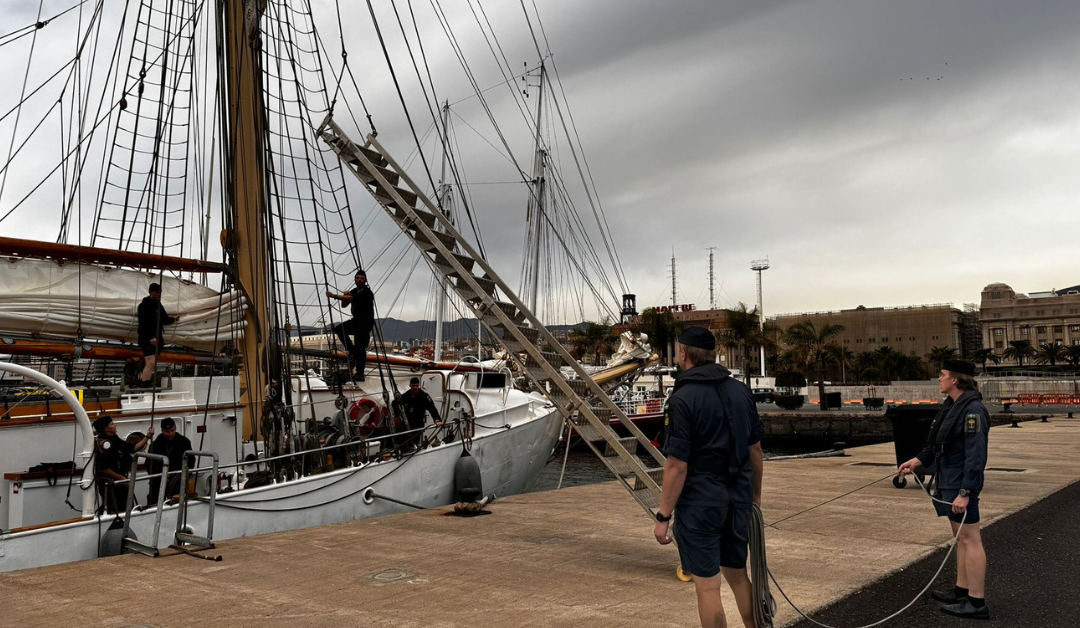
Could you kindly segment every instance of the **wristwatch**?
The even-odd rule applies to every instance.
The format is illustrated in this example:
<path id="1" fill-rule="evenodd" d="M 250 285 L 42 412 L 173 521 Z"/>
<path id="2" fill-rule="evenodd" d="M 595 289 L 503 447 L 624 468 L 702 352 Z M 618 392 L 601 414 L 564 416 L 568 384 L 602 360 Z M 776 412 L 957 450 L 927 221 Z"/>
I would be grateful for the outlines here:
<path id="1" fill-rule="evenodd" d="M 967 498 L 970 497 L 971 493 L 968 489 L 960 489 L 958 495 L 961 497 Z"/>
<path id="2" fill-rule="evenodd" d="M 663 523 L 670 522 L 672 519 L 673 515 L 669 515 L 665 516 L 661 514 L 659 510 L 655 514 L 655 519 L 659 522 Z"/>

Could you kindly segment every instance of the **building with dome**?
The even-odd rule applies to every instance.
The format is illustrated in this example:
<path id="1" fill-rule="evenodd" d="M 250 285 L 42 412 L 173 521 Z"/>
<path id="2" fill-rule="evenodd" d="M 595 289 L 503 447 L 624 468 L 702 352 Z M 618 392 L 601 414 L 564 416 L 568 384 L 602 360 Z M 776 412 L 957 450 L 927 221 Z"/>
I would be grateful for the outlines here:
<path id="1" fill-rule="evenodd" d="M 1026 294 L 1015 292 L 1008 284 L 994 283 L 983 288 L 980 307 L 984 347 L 992 348 L 1000 357 L 1012 340 L 1028 340 L 1035 349 L 1050 342 L 1068 346 L 1080 345 L 1080 285 L 1064 288 Z M 1001 365 L 1016 365 L 1018 361 L 1002 359 Z"/>

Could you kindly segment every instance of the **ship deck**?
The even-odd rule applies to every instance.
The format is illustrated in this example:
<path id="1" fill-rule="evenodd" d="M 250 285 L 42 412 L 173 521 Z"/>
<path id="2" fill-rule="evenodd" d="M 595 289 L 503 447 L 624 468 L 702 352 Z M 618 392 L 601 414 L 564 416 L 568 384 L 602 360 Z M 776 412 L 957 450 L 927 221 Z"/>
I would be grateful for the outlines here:
<path id="1" fill-rule="evenodd" d="M 607 483 L 511 497 L 494 502 L 492 515 L 467 519 L 448 516 L 445 508 L 219 543 L 220 563 L 178 555 L 151 558 L 129 555 L 0 575 L 0 597 L 5 598 L 4 625 L 26 628 L 65 625 L 116 627 L 123 626 L 321 627 L 326 625 L 407 627 L 434 626 L 696 626 L 694 587 L 673 577 L 677 559 L 673 546 L 660 547 L 652 538 L 652 523 L 616 483 Z M 817 609 L 845 597 L 935 552 L 950 540 L 946 526 L 914 483 L 898 491 L 888 479 L 895 460 L 892 443 L 849 449 L 849 457 L 766 462 L 764 500 L 770 567 L 784 588 L 805 610 Z M 1021 429 L 993 428 L 983 508 L 984 526 L 1019 511 L 1080 479 L 1080 419 L 1053 418 L 1050 423 L 1028 422 Z M 780 605 L 778 627 L 798 618 L 774 590 Z M 741 625 L 728 591 L 724 591 L 731 626 Z"/>

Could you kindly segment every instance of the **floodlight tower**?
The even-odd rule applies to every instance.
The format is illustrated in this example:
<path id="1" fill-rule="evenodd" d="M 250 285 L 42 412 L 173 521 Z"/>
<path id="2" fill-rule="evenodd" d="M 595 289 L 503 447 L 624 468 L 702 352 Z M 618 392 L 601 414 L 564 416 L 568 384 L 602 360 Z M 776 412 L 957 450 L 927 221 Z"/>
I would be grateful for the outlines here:
<path id="1" fill-rule="evenodd" d="M 717 247 L 708 247 L 705 249 L 709 251 L 709 289 L 710 309 L 712 310 L 716 309 L 714 288 L 715 284 L 714 265 L 714 251 Z"/>
<path id="2" fill-rule="evenodd" d="M 757 306 L 759 321 L 759 331 L 764 335 L 764 318 L 762 292 L 762 272 L 770 268 L 770 263 L 768 258 L 761 260 L 753 260 L 751 263 L 751 269 L 757 273 Z M 765 349 L 763 344 L 760 348 L 760 377 L 766 376 L 765 365 Z"/>

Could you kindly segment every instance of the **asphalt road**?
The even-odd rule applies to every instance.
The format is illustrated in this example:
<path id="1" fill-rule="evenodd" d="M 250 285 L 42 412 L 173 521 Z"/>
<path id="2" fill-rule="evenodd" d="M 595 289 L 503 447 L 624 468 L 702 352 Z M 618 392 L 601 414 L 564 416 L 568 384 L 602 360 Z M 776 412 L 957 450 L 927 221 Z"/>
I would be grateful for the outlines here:
<path id="1" fill-rule="evenodd" d="M 987 600 L 991 608 L 991 621 L 985 622 L 958 619 L 941 613 L 938 604 L 927 595 L 901 616 L 885 624 L 885 628 L 907 628 L 982 626 L 989 628 L 1074 628 L 1080 624 L 1080 570 L 1076 569 L 1080 553 L 1080 483 L 1075 483 L 1053 495 L 986 528 L 982 533 L 988 558 Z M 902 607 L 931 579 L 947 552 L 943 549 L 917 563 L 838 602 L 813 617 L 820 622 L 841 628 L 861 626 L 874 622 Z M 951 557 L 934 588 L 949 588 L 955 581 L 955 560 Z M 814 628 L 814 624 L 802 619 L 794 628 Z M 773 590 L 779 604 L 787 603 Z"/>

